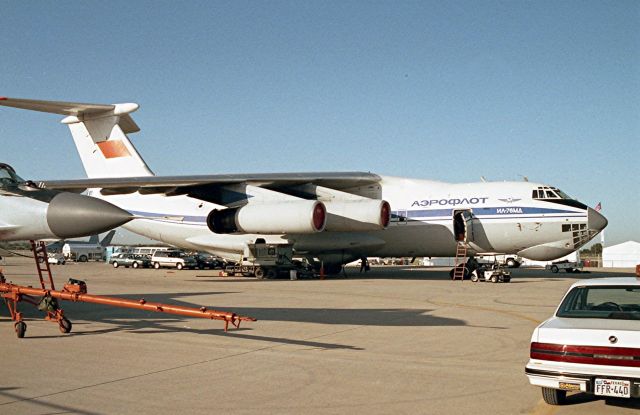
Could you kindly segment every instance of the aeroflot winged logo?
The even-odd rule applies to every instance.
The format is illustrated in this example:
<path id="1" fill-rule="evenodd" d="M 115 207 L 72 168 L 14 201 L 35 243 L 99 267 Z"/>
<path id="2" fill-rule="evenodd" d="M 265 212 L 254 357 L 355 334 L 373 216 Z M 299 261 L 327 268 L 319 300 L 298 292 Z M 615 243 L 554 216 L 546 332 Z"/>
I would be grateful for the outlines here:
<path id="1" fill-rule="evenodd" d="M 501 199 L 497 199 L 499 200 L 506 203 L 511 203 L 516 202 L 521 200 L 523 199 L 510 197 L 509 198 Z"/>
<path id="2" fill-rule="evenodd" d="M 412 203 L 410 207 L 419 206 L 425 207 L 430 206 L 447 206 L 468 205 L 472 205 L 485 204 L 489 197 L 476 197 L 468 198 L 464 198 L 436 199 L 429 199 L 417 200 Z"/>

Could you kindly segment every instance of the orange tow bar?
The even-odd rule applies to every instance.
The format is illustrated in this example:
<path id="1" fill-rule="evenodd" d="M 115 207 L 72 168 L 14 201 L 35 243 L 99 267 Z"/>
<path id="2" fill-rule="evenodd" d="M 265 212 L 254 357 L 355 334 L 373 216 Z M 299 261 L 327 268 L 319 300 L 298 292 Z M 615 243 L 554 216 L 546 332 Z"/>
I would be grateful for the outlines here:
<path id="1" fill-rule="evenodd" d="M 224 328 L 226 332 L 230 322 L 234 327 L 239 328 L 242 321 L 256 321 L 253 317 L 240 316 L 231 312 L 212 310 L 203 307 L 197 308 L 150 302 L 143 299 L 138 300 L 87 294 L 86 284 L 82 281 L 70 280 L 61 291 L 21 286 L 6 282 L 0 272 L 0 296 L 6 300 L 18 337 L 23 338 L 26 330 L 26 325 L 22 320 L 22 314 L 17 309 L 17 303 L 25 301 L 38 306 L 42 310 L 47 312 L 46 320 L 58 322 L 61 332 L 66 333 L 71 332 L 71 322 L 65 318 L 62 310 L 57 307 L 57 301 L 51 299 L 57 299 L 66 301 L 92 303 L 116 307 L 129 308 L 201 318 L 224 321 Z M 43 297 L 37 303 L 33 297 Z"/>

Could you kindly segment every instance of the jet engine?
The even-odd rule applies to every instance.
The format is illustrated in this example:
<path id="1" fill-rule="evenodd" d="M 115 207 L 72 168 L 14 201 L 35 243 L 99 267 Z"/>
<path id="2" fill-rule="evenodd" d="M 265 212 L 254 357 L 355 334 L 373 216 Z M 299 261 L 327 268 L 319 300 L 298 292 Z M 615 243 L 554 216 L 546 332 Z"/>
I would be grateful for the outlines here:
<path id="1" fill-rule="evenodd" d="M 294 201 L 283 201 L 260 203 L 251 203 L 238 208 L 214 209 L 207 217 L 207 225 L 212 232 L 219 234 L 227 234 L 239 232 L 245 233 L 272 234 L 288 233 L 305 234 L 320 232 L 324 230 L 327 217 L 325 205 L 321 201 L 296 200 Z"/>
<path id="2" fill-rule="evenodd" d="M 390 220 L 390 207 L 389 203 L 383 200 L 366 199 L 362 200 L 341 200 L 325 202 L 327 209 L 328 216 L 325 230 L 330 231 L 352 232 L 353 231 L 369 231 L 385 229 L 388 225 Z"/>

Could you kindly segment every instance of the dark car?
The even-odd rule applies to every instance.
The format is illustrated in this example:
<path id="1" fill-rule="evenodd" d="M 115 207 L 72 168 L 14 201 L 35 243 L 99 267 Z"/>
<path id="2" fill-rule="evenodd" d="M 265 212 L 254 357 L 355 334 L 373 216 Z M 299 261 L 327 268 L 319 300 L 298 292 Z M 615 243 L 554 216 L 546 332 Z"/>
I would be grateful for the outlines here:
<path id="1" fill-rule="evenodd" d="M 198 254 L 194 256 L 197 262 L 197 267 L 200 269 L 204 269 L 206 268 L 211 269 L 220 268 L 224 267 L 224 263 L 220 260 L 214 256 L 209 254 Z"/>
<path id="2" fill-rule="evenodd" d="M 112 256 L 109 262 L 114 268 L 118 268 L 120 266 L 137 268 L 142 267 L 147 268 L 151 266 L 151 262 L 150 258 L 146 255 L 140 254 L 136 254 L 123 253 L 119 254 L 116 254 Z"/>

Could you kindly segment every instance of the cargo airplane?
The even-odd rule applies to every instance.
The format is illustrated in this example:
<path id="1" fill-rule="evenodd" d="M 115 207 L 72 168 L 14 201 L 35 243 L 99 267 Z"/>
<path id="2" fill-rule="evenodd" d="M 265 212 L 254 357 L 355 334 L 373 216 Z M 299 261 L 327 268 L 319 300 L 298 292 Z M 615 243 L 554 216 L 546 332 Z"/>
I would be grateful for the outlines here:
<path id="1" fill-rule="evenodd" d="M 183 248 L 206 251 L 235 260 L 246 251 L 248 245 L 257 241 L 293 244 L 296 255 L 322 261 L 327 273 L 339 272 L 342 265 L 360 257 L 373 256 L 383 257 L 454 256 L 457 244 L 463 242 L 474 252 L 498 252 L 517 255 L 536 260 L 552 260 L 563 256 L 581 247 L 607 226 L 604 216 L 552 186 L 528 182 L 487 182 L 458 184 L 378 175 L 373 173 L 353 172 L 210 175 L 163 177 L 154 175 L 126 135 L 140 131 L 130 114 L 139 108 L 133 103 L 106 105 L 0 98 L 0 105 L 64 115 L 62 122 L 69 127 L 89 179 L 46 181 L 40 184 L 47 188 L 81 192 L 87 189 L 89 195 L 111 202 L 134 215 L 148 218 L 129 222 L 124 227 L 136 233 Z"/>

